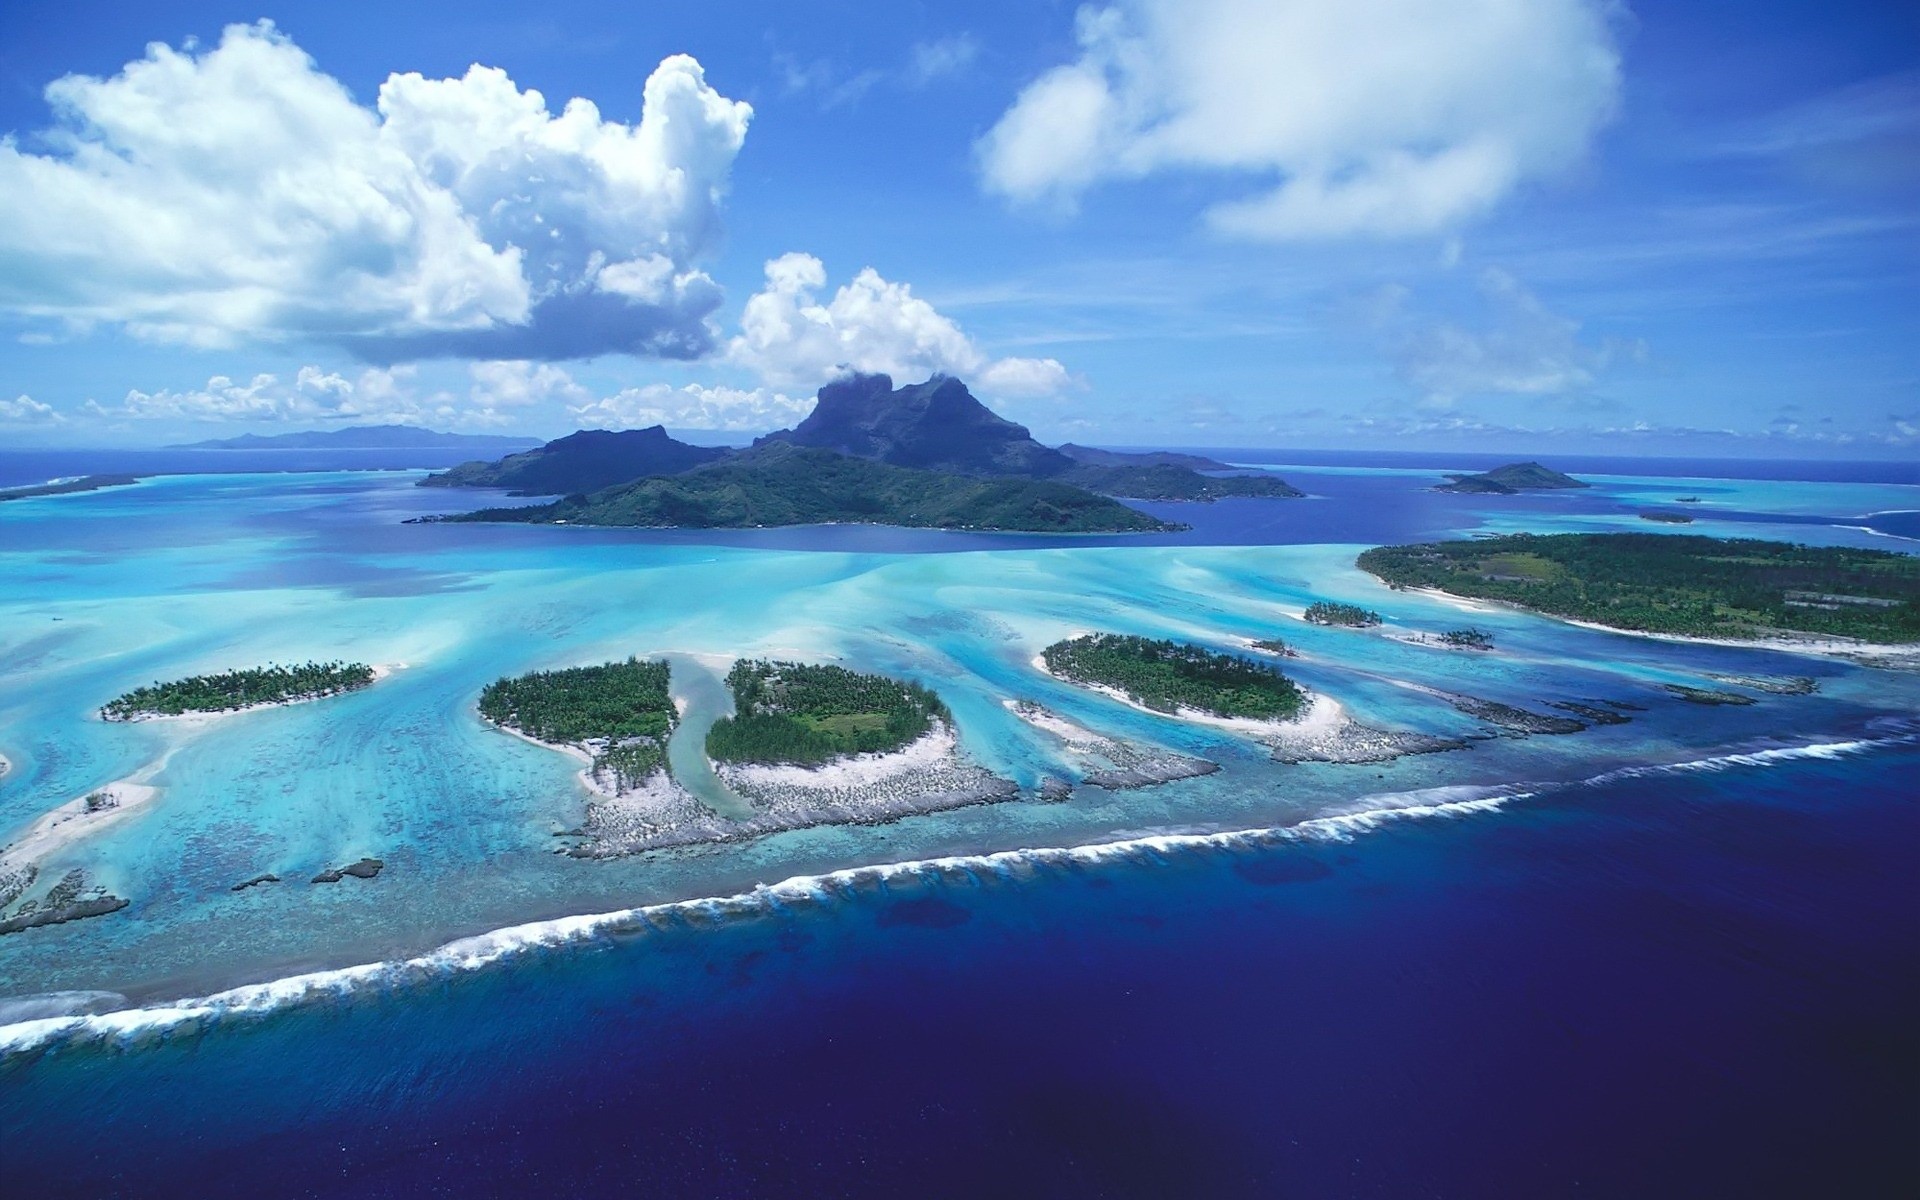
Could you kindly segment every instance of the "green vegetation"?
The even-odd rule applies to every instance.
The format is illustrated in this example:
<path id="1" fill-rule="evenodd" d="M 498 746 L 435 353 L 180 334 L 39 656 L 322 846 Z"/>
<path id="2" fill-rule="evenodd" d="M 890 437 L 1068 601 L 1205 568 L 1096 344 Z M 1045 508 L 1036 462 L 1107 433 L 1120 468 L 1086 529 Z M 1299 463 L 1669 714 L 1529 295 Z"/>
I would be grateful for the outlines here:
<path id="1" fill-rule="evenodd" d="M 1440 641 L 1451 647 L 1480 650 L 1491 650 L 1493 646 L 1493 635 L 1486 631 L 1470 627 L 1448 631 L 1440 635 Z"/>
<path id="2" fill-rule="evenodd" d="M 104 474 L 87 476 L 62 482 L 6 489 L 0 489 L 0 502 L 36 497 L 81 493 L 112 487 L 125 486 L 141 482 L 138 476 L 123 474 Z"/>
<path id="3" fill-rule="evenodd" d="M 1115 501 L 1066 484 L 1032 479 L 974 477 L 899 466 L 783 443 L 770 443 L 736 457 L 671 476 L 647 478 L 587 495 L 572 495 L 552 504 L 474 512 L 451 520 L 659 527 L 727 528 L 856 522 L 914 527 L 1045 532 L 1132 532 L 1176 528 Z"/>
<path id="4" fill-rule="evenodd" d="M 1041 656 L 1050 672 L 1068 680 L 1118 689 L 1141 706 L 1168 713 L 1187 707 L 1220 716 L 1271 720 L 1291 718 L 1300 712 L 1306 694 L 1278 668 L 1236 656 L 1215 653 L 1195 645 L 1116 634 L 1092 634 L 1050 645 Z"/>
<path id="5" fill-rule="evenodd" d="M 1525 490 L 1549 490 L 1585 488 L 1590 485 L 1535 462 L 1505 464 L 1481 474 L 1458 474 L 1449 476 L 1450 482 L 1438 486 L 1436 490 L 1474 494 L 1513 494 Z"/>
<path id="6" fill-rule="evenodd" d="M 478 709 L 486 719 L 550 744 L 579 746 L 592 754 L 594 775 L 610 775 L 621 791 L 636 787 L 665 763 L 665 741 L 678 719 L 669 692 L 669 667 L 665 662 L 630 659 L 624 662 L 531 673 L 517 678 L 497 680 L 482 690 Z"/>
<path id="7" fill-rule="evenodd" d="M 193 712 L 223 712 L 255 706 L 314 699 L 365 687 L 374 681 L 374 669 L 363 663 L 311 662 L 291 667 L 274 665 L 193 677 L 134 689 L 106 704 L 100 712 L 107 720 L 130 720 L 144 716 L 177 715 Z"/>
<path id="8" fill-rule="evenodd" d="M 1256 640 L 1253 644 L 1254 648 L 1279 657 L 1298 657 L 1298 652 L 1284 641 L 1276 638 Z"/>
<path id="9" fill-rule="evenodd" d="M 936 722 L 951 720 L 947 708 L 933 692 L 919 685 L 833 666 L 743 659 L 728 673 L 727 682 L 735 698 L 736 715 L 716 722 L 708 735 L 707 754 L 716 762 L 815 765 L 853 754 L 890 751 L 904 747 L 929 732 Z"/>
<path id="10" fill-rule="evenodd" d="M 1382 617 L 1378 612 L 1350 604 L 1333 602 L 1318 601 L 1308 605 L 1303 618 L 1310 623 L 1327 626 L 1342 626 L 1360 628 L 1379 626 L 1382 622 Z"/>
<path id="11" fill-rule="evenodd" d="M 1681 525 L 1693 523 L 1694 518 L 1689 514 L 1654 510 L 1650 510 L 1639 513 L 1640 519 L 1652 522 Z"/>
<path id="12" fill-rule="evenodd" d="M 1296 498 L 1305 494 L 1273 475 L 1206 475 L 1185 466 L 1165 463 L 1145 465 L 1078 465 L 1054 478 L 1106 495 L 1153 501 L 1211 501 L 1227 497 Z"/>
<path id="13" fill-rule="evenodd" d="M 1458 596 L 1503 601 L 1546 613 L 1621 629 L 1682 635 L 1745 639 L 1788 633 L 1847 637 L 1882 643 L 1920 642 L 1920 557 L 1892 552 L 1677 534 L 1611 533 L 1531 535 L 1377 548 L 1361 554 L 1358 565 L 1394 586 L 1436 588 Z"/>

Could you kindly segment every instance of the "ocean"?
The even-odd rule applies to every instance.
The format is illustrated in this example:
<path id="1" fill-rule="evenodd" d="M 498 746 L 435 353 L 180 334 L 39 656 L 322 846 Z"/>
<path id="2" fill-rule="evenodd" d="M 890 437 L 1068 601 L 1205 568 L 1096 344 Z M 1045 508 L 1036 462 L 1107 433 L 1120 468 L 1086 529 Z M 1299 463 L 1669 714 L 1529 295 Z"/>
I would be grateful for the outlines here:
<path id="1" fill-rule="evenodd" d="M 1166 507 L 1196 528 L 1156 540 L 1033 538 L 844 528 L 707 535 L 399 524 L 453 503 L 395 471 L 195 475 L 0 506 L 0 829 L 159 761 L 163 799 L 61 858 L 132 902 L 122 913 L 0 938 L 0 1175 L 19 1196 L 1113 1196 L 1907 1196 L 1920 1185 L 1912 1132 L 1920 1115 L 1920 911 L 1910 882 L 1920 861 L 1920 677 L 1751 649 L 1668 645 L 1503 613 L 1474 613 L 1501 648 L 1481 658 L 1302 624 L 1296 611 L 1313 596 L 1375 604 L 1406 632 L 1445 630 L 1462 615 L 1428 598 L 1386 593 L 1350 564 L 1369 541 L 1518 529 L 1646 528 L 1636 514 L 1661 496 L 1701 495 L 1696 531 L 1906 548 L 1864 517 L 1920 509 L 1920 488 L 1899 481 L 1607 475 L 1590 494 L 1519 498 L 1443 496 L 1416 468 L 1286 469 L 1315 500 Z M 982 764 L 1030 786 L 1051 764 L 999 701 L 1028 695 L 1097 728 L 1221 761 L 1219 775 L 1143 791 L 989 805 L 875 827 L 804 830 L 728 847 L 586 864 L 547 849 L 578 811 L 569 763 L 473 723 L 471 694 L 500 673 L 671 650 L 832 657 L 938 687 Z M 1519 704 L 1559 697 L 1632 698 L 1633 723 L 1361 767 L 1276 765 L 1228 736 L 1133 712 L 1034 676 L 1033 646 L 1086 627 L 1232 643 L 1280 632 L 1303 649 L 1290 671 L 1382 724 L 1457 734 L 1472 722 L 1403 682 Z M 407 665 L 368 692 L 177 732 L 86 719 L 118 687 L 221 664 L 316 656 Z M 1821 690 L 1727 709 L 1660 699 L 1662 685 L 1718 674 L 1811 675 Z M 318 887 L 306 875 L 368 853 L 390 864 L 377 879 Z M 230 885 L 265 869 L 293 882 L 234 894 Z"/>

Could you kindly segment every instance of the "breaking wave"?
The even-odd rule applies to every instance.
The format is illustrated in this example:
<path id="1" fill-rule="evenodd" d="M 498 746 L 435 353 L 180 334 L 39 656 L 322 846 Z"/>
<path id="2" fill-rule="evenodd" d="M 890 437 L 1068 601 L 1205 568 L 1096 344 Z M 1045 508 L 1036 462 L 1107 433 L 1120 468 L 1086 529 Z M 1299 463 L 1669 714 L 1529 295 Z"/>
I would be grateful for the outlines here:
<path id="1" fill-rule="evenodd" d="M 40 1015 L 33 1002 L 52 998 L 23 997 L 11 1008 L 0 1002 L 0 1058 L 51 1048 L 96 1043 L 135 1047 L 184 1029 L 196 1031 L 225 1022 L 259 1018 L 288 1008 L 345 998 L 362 991 L 391 991 L 485 969 L 500 962 L 552 950 L 602 943 L 608 938 L 755 916 L 853 899 L 895 883 L 1027 878 L 1048 869 L 1131 861 L 1148 862 L 1186 854 L 1267 847 L 1302 841 L 1343 841 L 1397 821 L 1482 815 L 1563 785 L 1455 785 L 1365 797 L 1349 811 L 1312 818 L 1292 825 L 1227 831 L 1164 831 L 1073 847 L 1025 849 L 870 865 L 791 878 L 730 896 L 681 900 L 608 912 L 532 922 L 455 940 L 419 956 L 301 974 L 171 1002 L 100 1012 L 62 1010 L 61 1015 Z M 1920 731 L 1890 737 L 1764 749 L 1665 765 L 1623 768 L 1581 782 L 1595 785 L 1651 775 L 1772 766 L 1796 760 L 1833 759 L 1884 747 L 1920 743 Z M 114 994 L 86 993 L 89 1000 Z"/>

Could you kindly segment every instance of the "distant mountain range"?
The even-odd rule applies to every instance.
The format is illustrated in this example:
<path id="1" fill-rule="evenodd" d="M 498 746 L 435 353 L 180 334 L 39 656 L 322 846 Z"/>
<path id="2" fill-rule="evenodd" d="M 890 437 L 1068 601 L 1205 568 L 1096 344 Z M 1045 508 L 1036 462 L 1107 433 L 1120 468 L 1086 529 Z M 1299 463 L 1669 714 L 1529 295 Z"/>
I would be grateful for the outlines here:
<path id="1" fill-rule="evenodd" d="M 1525 490 L 1553 490 L 1586 488 L 1590 485 L 1534 461 L 1504 465 L 1483 473 L 1449 475 L 1449 483 L 1438 485 L 1435 490 L 1471 494 L 1512 494 Z"/>
<path id="2" fill-rule="evenodd" d="M 502 453 L 526 449 L 539 445 L 537 438 L 446 433 L 407 425 L 373 425 L 347 427 L 334 430 L 298 432 L 266 436 L 252 434 L 167 447 L 171 449 L 198 450 L 305 450 L 350 449 L 386 450 L 403 449 L 462 449 L 478 452 Z"/>
<path id="3" fill-rule="evenodd" d="M 1233 474 L 1230 465 L 1195 456 L 1163 453 L 1132 454 L 1074 446 L 1052 449 L 1033 439 L 1028 429 L 985 408 L 958 379 L 941 376 L 896 389 L 887 375 L 851 375 L 820 389 L 815 409 L 794 428 L 766 435 L 745 451 L 697 447 L 674 440 L 660 427 L 622 433 L 583 431 L 493 463 L 471 462 L 421 480 L 424 486 L 508 488 L 520 494 L 564 495 L 556 504 L 472 514 L 470 519 L 697 527 L 860 521 L 918 526 L 1046 531 L 1122 531 L 1169 527 L 1110 498 L 1207 501 L 1230 496 L 1291 497 L 1302 493 L 1265 473 Z"/>

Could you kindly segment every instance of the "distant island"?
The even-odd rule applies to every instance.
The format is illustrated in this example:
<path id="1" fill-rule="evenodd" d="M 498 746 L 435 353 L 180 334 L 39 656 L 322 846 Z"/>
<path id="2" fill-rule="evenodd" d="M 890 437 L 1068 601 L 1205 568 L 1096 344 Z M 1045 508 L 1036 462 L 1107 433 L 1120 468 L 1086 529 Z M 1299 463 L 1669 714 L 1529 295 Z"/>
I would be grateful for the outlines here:
<path id="1" fill-rule="evenodd" d="M 354 449 L 377 450 L 412 449 L 459 449 L 497 453 L 521 450 L 538 445 L 538 439 L 522 437 L 446 433 L 407 425 L 348 426 L 337 430 L 307 431 L 265 436 L 253 434 L 165 447 L 182 450 L 291 450 Z"/>
<path id="2" fill-rule="evenodd" d="M 883 754 L 903 749 L 933 732 L 936 725 L 952 722 L 946 706 L 932 691 L 918 685 L 834 666 L 742 659 L 731 668 L 726 681 L 735 698 L 736 714 L 716 721 L 709 732 L 705 750 L 715 763 L 818 766 L 853 754 Z"/>
<path id="3" fill-rule="evenodd" d="M 1472 494 L 1513 494 L 1528 490 L 1553 490 L 1587 488 L 1591 485 L 1535 462 L 1524 462 L 1504 465 L 1487 472 L 1476 474 L 1453 474 L 1448 476 L 1449 482 L 1435 487 L 1439 491 Z"/>
<path id="4" fill-rule="evenodd" d="M 368 686 L 379 676 L 375 668 L 363 663 L 311 662 L 294 666 L 271 666 L 233 670 L 154 684 L 132 690 L 105 704 L 100 715 L 109 721 L 134 721 L 153 717 L 178 716 L 196 713 L 221 713 L 321 698 Z"/>
<path id="5" fill-rule="evenodd" d="M 1051 644 L 1040 654 L 1046 670 L 1056 677 L 1121 693 L 1136 705 L 1168 714 L 1191 710 L 1217 717 L 1282 722 L 1300 714 L 1306 703 L 1306 693 L 1277 667 L 1232 655 L 1219 654 L 1191 644 L 1119 634 L 1093 634 Z"/>
<path id="6" fill-rule="evenodd" d="M 1226 464 L 1191 455 L 1103 451 L 1074 446 L 1054 450 L 982 405 L 958 379 L 941 376 L 896 389 L 886 375 L 850 375 L 820 388 L 815 409 L 794 428 L 767 435 L 743 451 L 694 446 L 672 439 L 661 426 L 628 432 L 582 431 L 496 462 L 468 463 L 421 479 L 423 487 L 504 487 L 518 494 L 563 496 L 552 505 L 483 511 L 445 519 L 702 528 L 837 522 L 1035 532 L 1129 532 L 1178 528 L 1114 501 L 1210 501 L 1227 497 L 1290 498 L 1303 494 L 1268 473 L 1237 474 Z"/>
<path id="7" fill-rule="evenodd" d="M 1101 467 L 1132 466 L 1175 466 L 1203 472 L 1230 472 L 1238 469 L 1227 463 L 1205 456 L 1165 451 L 1121 451 L 1084 446 L 1066 442 L 1057 448 L 1060 453 L 1080 464 Z"/>
<path id="8" fill-rule="evenodd" d="M 1815 635 L 1886 644 L 1920 643 L 1920 557 L 1883 551 L 1648 532 L 1511 536 L 1375 548 L 1360 555 L 1358 565 L 1393 586 L 1435 589 L 1456 596 L 1504 602 L 1548 614 L 1628 631 L 1749 641 L 1781 637 L 1798 642 Z"/>
<path id="9" fill-rule="evenodd" d="M 126 474 L 102 474 L 85 476 L 74 479 L 44 484 L 4 489 L 0 489 L 0 502 L 10 501 L 40 496 L 48 496 L 83 493 L 112 487 L 125 486 L 140 482 L 140 477 Z"/>
<path id="10" fill-rule="evenodd" d="M 1086 490 L 1051 481 L 976 477 L 896 466 L 822 450 L 775 443 L 676 475 L 650 478 L 542 505 L 487 509 L 439 520 L 646 527 L 733 528 L 832 523 L 866 523 L 925 528 L 1042 532 L 1141 532 L 1174 529 L 1173 525 Z"/>

